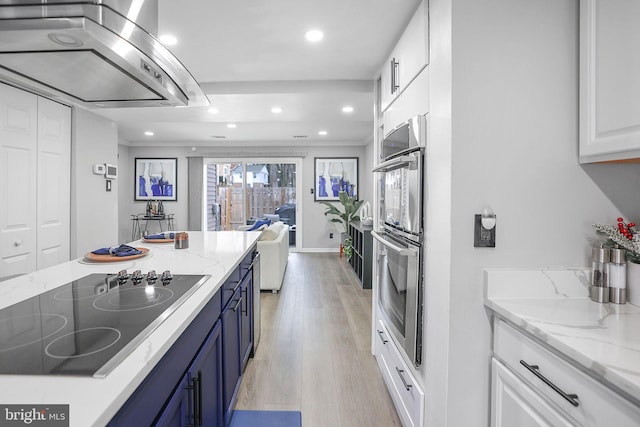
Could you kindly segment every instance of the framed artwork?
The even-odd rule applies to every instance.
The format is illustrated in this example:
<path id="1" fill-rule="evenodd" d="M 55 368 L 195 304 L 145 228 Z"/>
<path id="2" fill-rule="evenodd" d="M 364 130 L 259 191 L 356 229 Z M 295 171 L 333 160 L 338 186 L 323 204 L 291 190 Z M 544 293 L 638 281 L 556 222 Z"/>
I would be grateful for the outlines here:
<path id="1" fill-rule="evenodd" d="M 139 201 L 157 200 L 166 201 L 177 201 L 177 158 L 135 158 L 134 185 L 134 200 Z"/>
<path id="2" fill-rule="evenodd" d="M 316 157 L 314 160 L 314 201 L 339 201 L 339 191 L 346 191 L 349 196 L 357 198 L 358 172 L 358 158 L 322 158 Z"/>

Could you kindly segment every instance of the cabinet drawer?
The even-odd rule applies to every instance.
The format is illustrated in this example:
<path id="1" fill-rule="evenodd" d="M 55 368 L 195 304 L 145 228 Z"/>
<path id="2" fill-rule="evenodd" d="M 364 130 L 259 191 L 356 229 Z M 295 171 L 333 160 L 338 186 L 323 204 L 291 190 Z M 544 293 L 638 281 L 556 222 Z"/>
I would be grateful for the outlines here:
<path id="1" fill-rule="evenodd" d="M 494 355 L 535 390 L 545 399 L 580 424 L 586 426 L 620 425 L 629 426 L 640 426 L 640 408 L 636 406 L 613 391 L 551 352 L 501 320 L 496 320 L 494 331 Z M 563 397 L 562 393 L 578 396 L 577 398 Z"/>
<path id="2" fill-rule="evenodd" d="M 492 357 L 492 387 L 491 427 L 532 426 L 572 427 L 574 424 L 552 405 L 544 399 L 524 381 L 523 381 L 496 359 Z"/>
<path id="3" fill-rule="evenodd" d="M 376 328 L 377 336 L 375 343 L 375 354 L 384 379 L 390 394 L 394 402 L 398 414 L 402 421 L 404 426 L 423 426 L 424 400 L 424 392 L 411 373 L 382 322 L 379 320 Z"/>

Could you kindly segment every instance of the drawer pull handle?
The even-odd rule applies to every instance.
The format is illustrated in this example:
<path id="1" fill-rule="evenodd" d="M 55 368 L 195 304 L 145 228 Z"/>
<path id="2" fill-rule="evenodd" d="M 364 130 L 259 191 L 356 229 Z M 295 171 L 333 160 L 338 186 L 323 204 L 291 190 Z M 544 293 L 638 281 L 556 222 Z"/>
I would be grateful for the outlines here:
<path id="1" fill-rule="evenodd" d="M 402 382 L 404 386 L 407 391 L 410 391 L 412 384 L 408 384 L 405 379 L 403 374 L 404 372 L 404 370 L 402 370 L 397 367 L 396 366 L 396 370 L 401 379 Z"/>
<path id="2" fill-rule="evenodd" d="M 578 396 L 575 394 L 568 394 L 565 392 L 539 372 L 539 365 L 530 365 L 526 362 L 524 360 L 520 360 L 520 364 L 522 365 L 537 377 L 550 387 L 557 393 L 575 407 L 579 406 Z"/>
<path id="3" fill-rule="evenodd" d="M 379 330 L 377 330 L 378 334 L 379 334 L 379 338 L 380 338 L 384 346 L 385 345 L 386 345 L 388 341 L 388 340 L 385 339 L 383 335 L 383 331 Z"/>

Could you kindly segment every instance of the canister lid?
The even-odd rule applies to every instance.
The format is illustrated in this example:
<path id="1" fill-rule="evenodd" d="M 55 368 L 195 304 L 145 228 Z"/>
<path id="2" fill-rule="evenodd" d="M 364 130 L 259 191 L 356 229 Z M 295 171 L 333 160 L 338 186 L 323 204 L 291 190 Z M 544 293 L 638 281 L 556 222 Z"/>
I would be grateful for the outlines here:
<path id="1" fill-rule="evenodd" d="M 613 263 L 618 264 L 622 264 L 626 263 L 626 253 L 625 249 L 619 248 L 615 248 L 610 250 L 610 261 Z"/>
<path id="2" fill-rule="evenodd" d="M 610 250 L 609 248 L 599 247 L 593 247 L 592 250 L 592 261 L 595 262 L 603 263 L 610 262 Z"/>

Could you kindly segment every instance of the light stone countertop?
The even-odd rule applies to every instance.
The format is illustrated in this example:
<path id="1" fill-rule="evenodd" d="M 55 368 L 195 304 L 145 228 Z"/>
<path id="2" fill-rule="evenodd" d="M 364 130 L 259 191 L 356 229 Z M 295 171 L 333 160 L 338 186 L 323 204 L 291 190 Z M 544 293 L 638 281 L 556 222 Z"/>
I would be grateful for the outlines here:
<path id="1" fill-rule="evenodd" d="M 201 287 L 161 323 L 159 327 L 136 348 L 104 378 L 62 376 L 0 375 L 0 404 L 70 404 L 70 427 L 105 426 L 114 415 L 220 287 L 224 281 L 249 252 L 259 237 L 260 232 L 230 232 L 189 232 L 189 248 L 175 250 L 173 243 L 144 243 L 140 241 L 131 242 L 132 246 L 150 248 L 148 256 L 131 261 L 111 263 L 87 263 L 82 260 L 74 260 L 0 283 L 0 308 L 6 307 L 92 273 L 116 273 L 125 268 L 129 273 L 139 268 L 145 274 L 149 269 L 160 273 L 168 269 L 174 274 L 206 274 L 211 276 Z"/>
<path id="2" fill-rule="evenodd" d="M 591 301 L 588 295 L 590 272 L 587 268 L 560 268 L 535 270 L 507 270 L 485 269 L 485 306 L 502 318 L 517 326 L 591 376 L 640 405 L 640 307 L 629 304 L 618 305 L 612 303 L 602 304 Z"/>

